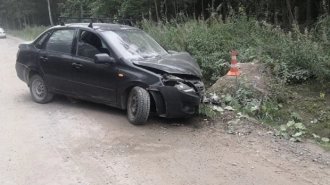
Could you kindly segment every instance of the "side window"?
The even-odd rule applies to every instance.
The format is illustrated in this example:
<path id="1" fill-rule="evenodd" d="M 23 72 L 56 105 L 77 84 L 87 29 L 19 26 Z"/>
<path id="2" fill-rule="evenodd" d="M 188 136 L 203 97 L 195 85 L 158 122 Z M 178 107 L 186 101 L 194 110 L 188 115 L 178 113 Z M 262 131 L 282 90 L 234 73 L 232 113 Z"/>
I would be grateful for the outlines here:
<path id="1" fill-rule="evenodd" d="M 47 37 L 48 37 L 49 33 L 48 31 L 47 33 L 46 33 L 43 35 L 36 41 L 35 46 L 37 49 L 42 49 L 43 45 L 44 42 Z"/>
<path id="2" fill-rule="evenodd" d="M 74 36 L 74 30 L 55 30 L 49 39 L 47 44 L 46 46 L 46 50 L 50 51 L 54 51 L 59 52 L 66 53 L 70 54 L 71 52 L 72 44 Z"/>
<path id="3" fill-rule="evenodd" d="M 78 44 L 77 51 L 76 55 L 92 59 L 94 59 L 95 54 L 106 53 L 110 55 L 110 54 L 109 50 L 106 47 L 103 41 L 95 34 L 91 32 L 82 30 L 79 34 Z"/>

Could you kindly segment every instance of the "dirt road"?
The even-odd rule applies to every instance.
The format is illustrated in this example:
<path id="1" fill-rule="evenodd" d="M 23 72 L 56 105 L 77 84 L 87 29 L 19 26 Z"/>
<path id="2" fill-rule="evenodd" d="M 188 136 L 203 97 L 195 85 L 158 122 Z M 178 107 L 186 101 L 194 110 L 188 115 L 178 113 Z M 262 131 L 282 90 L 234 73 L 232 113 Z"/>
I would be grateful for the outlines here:
<path id="1" fill-rule="evenodd" d="M 237 184 L 280 185 L 330 184 L 330 155 L 314 145 L 308 144 L 296 144 L 274 138 L 267 129 L 251 123 L 245 125 L 243 131 L 235 135 L 227 134 L 225 123 L 218 123 L 198 129 L 195 128 L 192 120 L 166 120 L 153 117 L 148 121 L 147 125 L 138 127 L 128 123 L 125 112 L 102 105 L 87 102 L 71 103 L 64 97 L 58 96 L 50 103 L 45 105 L 36 104 L 32 101 L 27 86 L 17 78 L 15 70 L 15 59 L 19 41 L 11 38 L 0 39 L 0 147 L 0 184 L 7 185 L 73 185 L 77 184 L 92 185 L 101 185 L 105 184 L 124 185 L 128 184 L 135 185 L 204 185 Z"/>

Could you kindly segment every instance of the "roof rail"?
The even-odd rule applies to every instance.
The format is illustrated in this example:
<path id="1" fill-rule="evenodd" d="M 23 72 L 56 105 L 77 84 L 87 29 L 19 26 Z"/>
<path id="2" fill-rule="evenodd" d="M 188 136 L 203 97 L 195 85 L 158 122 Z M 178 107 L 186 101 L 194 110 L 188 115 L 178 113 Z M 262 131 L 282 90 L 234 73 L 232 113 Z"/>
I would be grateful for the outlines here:
<path id="1" fill-rule="evenodd" d="M 68 20 L 78 20 L 79 22 L 83 22 L 85 20 L 89 20 L 90 24 L 89 23 L 88 27 L 93 28 L 93 23 L 113 23 L 125 25 L 132 26 L 134 26 L 132 19 L 123 19 L 105 18 L 87 18 L 67 17 L 58 17 L 58 21 L 59 25 L 64 26 L 65 26 L 65 22 Z"/>

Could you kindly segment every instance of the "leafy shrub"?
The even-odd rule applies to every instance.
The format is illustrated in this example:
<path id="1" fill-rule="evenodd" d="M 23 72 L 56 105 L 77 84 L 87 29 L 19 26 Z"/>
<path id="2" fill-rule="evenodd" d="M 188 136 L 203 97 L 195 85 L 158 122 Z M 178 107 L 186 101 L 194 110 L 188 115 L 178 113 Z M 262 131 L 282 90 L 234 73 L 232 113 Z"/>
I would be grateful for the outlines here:
<path id="1" fill-rule="evenodd" d="M 206 105 L 201 105 L 200 104 L 199 109 L 198 111 L 199 115 L 205 116 L 211 118 L 215 116 L 216 114 L 216 113 L 213 109 Z"/>
<path id="2" fill-rule="evenodd" d="M 329 29 L 324 29 L 330 25 L 330 18 L 320 21 L 316 28 L 310 32 L 300 33 L 296 26 L 292 32 L 285 33 L 281 30 L 271 28 L 256 21 L 247 21 L 245 17 L 229 20 L 225 24 L 211 21 L 207 22 L 192 20 L 180 24 L 173 22 L 161 24 L 157 24 L 146 21 L 142 22 L 142 28 L 158 41 L 167 50 L 187 51 L 197 60 L 201 68 L 205 81 L 212 83 L 222 76 L 228 71 L 230 62 L 230 54 L 232 50 L 237 50 L 239 62 L 261 61 L 271 66 L 275 74 L 281 78 L 285 79 L 285 83 L 300 83 L 306 81 L 311 78 L 317 78 L 320 82 L 330 79 L 330 65 L 329 34 Z"/>
<path id="3" fill-rule="evenodd" d="M 283 138 L 288 139 L 290 139 L 292 141 L 301 141 L 301 137 L 307 132 L 305 132 L 306 128 L 305 125 L 301 123 L 297 123 L 294 121 L 289 121 L 287 124 L 283 125 L 280 126 L 280 134 Z"/>

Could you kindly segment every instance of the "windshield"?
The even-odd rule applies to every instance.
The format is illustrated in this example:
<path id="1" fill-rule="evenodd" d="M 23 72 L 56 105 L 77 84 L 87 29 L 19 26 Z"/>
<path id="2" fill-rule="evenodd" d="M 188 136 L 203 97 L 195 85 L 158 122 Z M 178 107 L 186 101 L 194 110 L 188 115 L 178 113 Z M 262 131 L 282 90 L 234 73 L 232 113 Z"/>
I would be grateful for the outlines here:
<path id="1" fill-rule="evenodd" d="M 154 40 L 147 34 L 144 32 L 140 30 L 134 29 L 129 29 L 125 30 L 119 30 L 107 31 L 103 32 L 104 34 L 108 39 L 116 48 L 125 59 L 137 59 L 157 57 L 158 56 L 167 54 L 167 52 Z"/>

